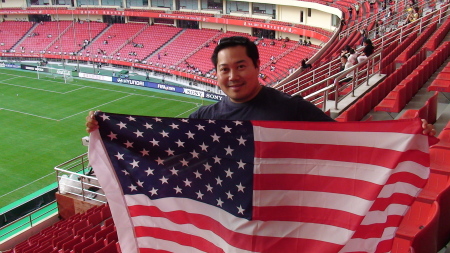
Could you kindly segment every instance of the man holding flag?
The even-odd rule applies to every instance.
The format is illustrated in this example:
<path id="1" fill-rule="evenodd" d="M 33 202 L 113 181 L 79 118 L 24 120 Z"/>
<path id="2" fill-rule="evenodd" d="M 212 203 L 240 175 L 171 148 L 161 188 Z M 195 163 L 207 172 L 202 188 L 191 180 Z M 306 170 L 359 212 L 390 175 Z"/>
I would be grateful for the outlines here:
<path id="1" fill-rule="evenodd" d="M 428 135 L 435 135 L 432 125 L 416 120 L 361 123 L 330 123 L 331 119 L 313 105 L 299 97 L 293 97 L 258 84 L 259 56 L 255 45 L 242 36 L 221 39 L 211 59 L 217 70 L 218 83 L 228 97 L 217 104 L 202 107 L 187 119 L 126 116 L 108 113 L 89 113 L 86 125 L 91 135 L 89 158 L 108 200 L 118 232 L 120 244 L 123 252 L 242 252 L 387 252 L 402 217 L 428 178 Z M 326 121 L 314 123 L 282 122 L 283 121 Z"/>

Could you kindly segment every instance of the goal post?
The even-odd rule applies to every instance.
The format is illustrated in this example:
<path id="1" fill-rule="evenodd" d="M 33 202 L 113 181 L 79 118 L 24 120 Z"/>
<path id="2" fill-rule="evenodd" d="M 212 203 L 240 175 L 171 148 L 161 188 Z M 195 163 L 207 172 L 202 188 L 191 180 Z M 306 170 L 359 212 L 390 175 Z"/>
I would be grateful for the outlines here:
<path id="1" fill-rule="evenodd" d="M 64 69 L 53 68 L 49 67 L 37 67 L 36 70 L 38 79 L 60 79 L 64 80 L 64 83 L 71 82 L 73 81 L 72 71 Z"/>

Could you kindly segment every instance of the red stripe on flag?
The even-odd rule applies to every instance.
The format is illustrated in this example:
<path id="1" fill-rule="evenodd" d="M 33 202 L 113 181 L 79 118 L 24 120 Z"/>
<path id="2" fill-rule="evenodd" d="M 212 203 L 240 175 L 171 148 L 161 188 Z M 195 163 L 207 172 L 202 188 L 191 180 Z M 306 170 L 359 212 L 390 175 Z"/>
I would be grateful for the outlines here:
<path id="1" fill-rule="evenodd" d="M 425 166 L 429 166 L 429 155 L 423 152 L 415 150 L 398 151 L 359 146 L 350 146 L 315 144 L 280 142 L 263 142 L 255 141 L 255 158 L 296 158 L 322 160 L 339 161 L 355 163 L 376 165 L 388 168 L 395 168 L 398 163 L 405 161 L 412 161 Z"/>
<path id="2" fill-rule="evenodd" d="M 289 252 L 293 249 L 301 248 L 308 252 L 337 252 L 343 246 L 327 242 L 307 239 L 286 237 L 265 236 L 251 235 L 244 234 L 232 231 L 223 226 L 218 222 L 204 215 L 189 213 L 182 211 L 163 212 L 159 208 L 152 206 L 141 206 L 138 205 L 129 207 L 131 217 L 143 216 L 154 217 L 162 217 L 177 224 L 191 224 L 200 229 L 205 229 L 211 231 L 215 234 L 234 247 L 245 250 L 257 252 Z M 140 227 L 139 231 L 136 231 L 136 237 L 153 236 L 154 232 L 154 228 L 150 227 Z M 174 237 L 168 233 L 168 240 L 176 242 Z M 207 250 L 204 252 L 216 252 Z M 192 235 L 186 234 L 190 238 Z M 160 235 L 156 235 L 158 239 Z"/>
<path id="3" fill-rule="evenodd" d="M 313 175 L 292 174 L 288 175 L 284 174 L 254 174 L 254 190 L 285 190 L 308 191 L 323 192 L 343 194 L 354 196 L 368 200 L 372 200 L 376 198 L 383 185 L 379 185 L 369 182 L 359 180 L 344 178 L 332 177 Z M 363 191 L 360 189 L 366 189 Z"/>
<path id="4" fill-rule="evenodd" d="M 388 206 L 394 203 L 396 204 L 405 205 L 411 205 L 411 204 L 415 199 L 415 197 L 401 193 L 394 193 L 388 198 L 378 198 L 373 204 L 370 209 L 370 211 L 381 211 L 385 210 Z"/>
<path id="5" fill-rule="evenodd" d="M 275 207 L 253 207 L 253 220 L 270 221 L 276 220 L 283 221 L 291 221 L 329 225 L 339 227 L 351 230 L 355 230 L 357 225 L 359 225 L 364 216 L 355 215 L 351 213 L 339 210 L 315 207 L 293 206 L 277 206 Z"/>
<path id="6" fill-rule="evenodd" d="M 399 172 L 391 175 L 389 179 L 387 180 L 385 184 L 387 185 L 392 184 L 399 182 L 407 182 L 407 183 L 415 186 L 416 187 L 422 188 L 426 182 L 427 180 L 420 177 L 414 174 L 407 172 Z"/>
<path id="7" fill-rule="evenodd" d="M 145 248 L 140 248 L 139 251 L 141 253 L 174 253 L 169 251 L 163 250 L 153 249 Z"/>

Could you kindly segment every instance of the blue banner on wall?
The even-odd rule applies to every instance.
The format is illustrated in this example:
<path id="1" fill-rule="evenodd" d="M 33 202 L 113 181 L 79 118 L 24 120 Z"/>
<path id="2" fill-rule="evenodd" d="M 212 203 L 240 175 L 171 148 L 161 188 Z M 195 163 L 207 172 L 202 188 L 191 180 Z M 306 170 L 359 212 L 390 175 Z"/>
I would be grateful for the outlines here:
<path id="1" fill-rule="evenodd" d="M 212 93 L 196 90 L 181 87 L 165 84 L 151 82 L 132 79 L 123 78 L 117 77 L 112 77 L 112 81 L 118 83 L 140 86 L 152 88 L 169 91 L 179 93 L 185 94 L 193 96 L 205 98 L 220 101 L 225 96 Z"/>

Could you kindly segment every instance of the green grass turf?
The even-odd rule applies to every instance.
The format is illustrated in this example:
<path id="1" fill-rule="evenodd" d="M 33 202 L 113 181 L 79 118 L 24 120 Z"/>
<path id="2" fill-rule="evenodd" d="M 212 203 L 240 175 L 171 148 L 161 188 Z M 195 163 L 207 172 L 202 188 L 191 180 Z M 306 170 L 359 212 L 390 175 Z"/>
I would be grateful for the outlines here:
<path id="1" fill-rule="evenodd" d="M 83 153 L 87 152 L 87 148 L 81 144 L 81 138 L 87 135 L 84 124 L 88 111 L 95 110 L 126 114 L 174 117 L 186 117 L 203 103 L 208 104 L 213 102 L 167 92 L 142 87 L 130 86 L 84 80 L 75 78 L 73 82 L 65 84 L 62 79 L 52 79 L 41 76 L 38 80 L 36 72 L 6 69 L 0 69 L 0 173 L 2 177 L 0 191 L 0 208 L 56 181 L 53 167 Z"/>

